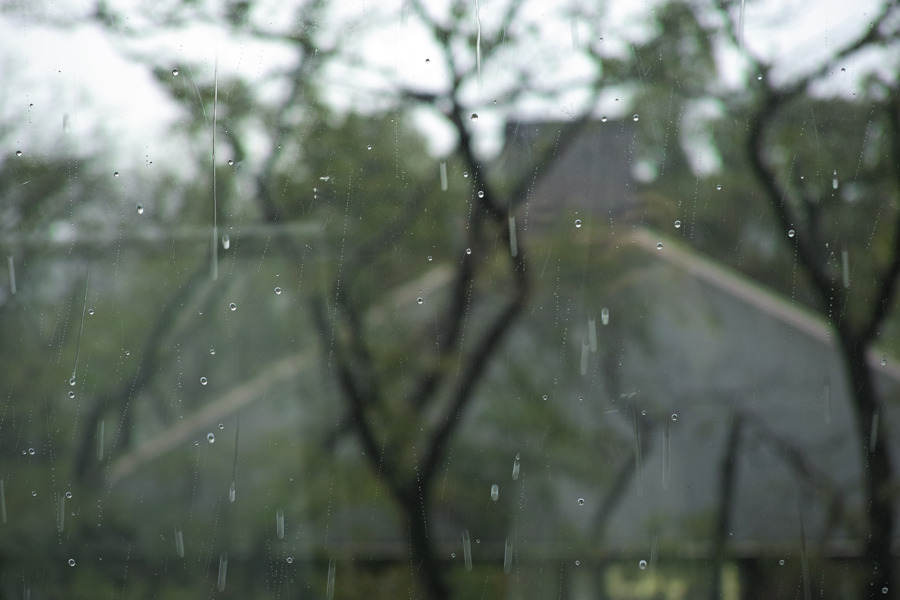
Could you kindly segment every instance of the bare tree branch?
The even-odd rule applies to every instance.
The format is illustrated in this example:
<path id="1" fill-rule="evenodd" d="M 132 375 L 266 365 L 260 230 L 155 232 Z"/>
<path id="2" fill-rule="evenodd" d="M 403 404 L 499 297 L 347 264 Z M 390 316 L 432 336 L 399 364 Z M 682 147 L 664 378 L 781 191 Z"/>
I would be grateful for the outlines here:
<path id="1" fill-rule="evenodd" d="M 130 400 L 133 390 L 140 390 L 146 386 L 159 371 L 163 361 L 162 341 L 171 331 L 184 304 L 207 285 L 199 282 L 208 280 L 208 265 L 204 262 L 185 282 L 176 296 L 165 305 L 145 342 L 141 360 L 133 377 L 122 383 L 119 389 L 109 395 L 105 395 L 97 399 L 89 410 L 85 422 L 75 458 L 75 472 L 78 479 L 86 478 L 92 463 L 95 430 L 102 414 L 109 409 L 121 409 Z"/>
<path id="2" fill-rule="evenodd" d="M 430 479 L 438 464 L 447 441 L 453 433 L 474 390 L 476 383 L 487 367 L 488 360 L 524 306 L 528 288 L 527 281 L 523 273 L 517 280 L 517 293 L 508 305 L 494 321 L 481 341 L 471 353 L 469 361 L 460 378 L 459 386 L 445 415 L 444 421 L 432 435 L 422 471 L 424 479 Z"/>
<path id="3" fill-rule="evenodd" d="M 366 407 L 375 405 L 375 398 L 371 389 L 366 389 L 356 379 L 340 344 L 336 341 L 335 346 L 337 376 L 338 382 L 350 409 L 350 422 L 357 434 L 362 444 L 369 462 L 384 473 L 391 483 L 391 488 L 395 487 L 395 465 L 390 461 L 386 460 L 378 446 L 373 431 L 366 414 Z M 331 337 L 328 327 L 328 322 L 323 301 L 317 297 L 313 297 L 311 303 L 314 323 L 323 342 Z"/>
<path id="4" fill-rule="evenodd" d="M 846 503 L 845 496 L 841 488 L 828 474 L 817 467 L 797 445 L 775 432 L 763 419 L 752 413 L 744 411 L 740 414 L 750 427 L 755 437 L 777 449 L 790 468 L 805 482 L 812 488 L 816 489 L 826 497 L 831 515 L 828 519 L 834 519 L 846 514 Z M 823 537 L 822 543 L 826 542 Z"/>
<path id="5" fill-rule="evenodd" d="M 897 281 L 900 276 L 900 211 L 897 212 L 892 227 L 892 243 L 888 267 L 881 277 L 875 297 L 870 309 L 868 322 L 864 325 L 859 336 L 860 342 L 865 344 L 872 340 L 878 333 L 878 329 L 886 317 L 896 295 Z M 891 162 L 894 171 L 895 181 L 898 191 L 900 191 L 900 89 L 891 89 L 891 100 L 888 106 L 889 133 L 892 156 Z"/>
<path id="6" fill-rule="evenodd" d="M 719 492 L 718 509 L 713 537 L 713 547 L 712 554 L 715 566 L 714 578 L 716 583 L 711 590 L 710 598 L 714 600 L 720 597 L 722 585 L 721 576 L 721 565 L 724 559 L 725 545 L 733 510 L 733 500 L 736 478 L 736 463 L 743 421 L 741 413 L 734 412 L 732 415 L 725 448 L 720 464 Z"/>

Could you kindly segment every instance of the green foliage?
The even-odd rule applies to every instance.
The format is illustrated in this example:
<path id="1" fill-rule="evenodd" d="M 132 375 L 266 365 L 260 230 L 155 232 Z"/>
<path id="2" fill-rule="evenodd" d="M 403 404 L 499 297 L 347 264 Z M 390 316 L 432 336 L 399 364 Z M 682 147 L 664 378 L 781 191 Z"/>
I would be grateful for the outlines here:
<path id="1" fill-rule="evenodd" d="M 338 556 L 341 579 L 335 598 L 394 597 L 409 593 L 408 525 L 381 468 L 374 469 L 350 422 L 345 397 L 334 375 L 338 349 L 359 334 L 372 361 L 370 374 L 356 355 L 348 368 L 378 381 L 381 398 L 370 410 L 377 442 L 399 467 L 415 474 L 428 438 L 457 386 L 465 360 L 506 303 L 516 283 L 501 227 L 481 230 L 478 266 L 467 292 L 462 350 L 441 355 L 435 348 L 479 201 L 464 151 L 447 157 L 449 188 L 442 192 L 438 160 L 429 155 L 406 104 L 381 114 L 337 114 L 317 101 L 315 77 L 297 78 L 283 103 L 260 103 L 249 81 L 218 81 L 217 240 L 212 237 L 211 109 L 215 83 L 195 80 L 186 64 L 176 78 L 167 68 L 152 71 L 184 115 L 178 128 L 190 147 L 197 176 L 183 181 L 171 172 L 138 177 L 149 211 L 139 219 L 133 212 L 134 192 L 116 187 L 99 156 L 83 157 L 74 179 L 70 158 L 25 156 L 0 163 L 2 246 L 15 250 L 20 290 L 0 297 L 0 379 L 8 388 L 0 430 L 7 522 L 0 538 L 0 558 L 52 563 L 49 572 L 16 564 L 34 578 L 45 572 L 48 598 L 75 593 L 95 597 L 113 585 L 135 596 L 194 597 L 214 589 L 219 552 L 230 549 L 229 594 L 268 598 L 273 580 L 288 594 L 324 596 L 329 559 Z M 554 511 L 563 489 L 577 488 L 610 498 L 622 469 L 631 469 L 635 389 L 623 388 L 618 371 L 625 338 L 653 358 L 639 283 L 657 274 L 647 256 L 623 243 L 622 229 L 649 224 L 834 319 L 860 320 L 876 291 L 871 283 L 888 263 L 897 212 L 895 166 L 885 160 L 887 123 L 879 100 L 842 101 L 801 96 L 780 113 L 766 142 L 779 178 L 789 183 L 785 201 L 802 219 L 795 231 L 831 251 L 828 274 L 839 284 L 843 249 L 851 256 L 853 293 L 846 307 L 820 306 L 747 163 L 748 116 L 762 100 L 753 88 L 725 93 L 715 88 L 714 30 L 687 3 L 671 2 L 655 12 L 653 36 L 633 47 L 633 60 L 603 60 L 604 78 L 636 91 L 635 159 L 653 164 L 656 178 L 641 185 L 625 227 L 593 214 L 573 233 L 574 213 L 558 215 L 557 225 L 534 227 L 519 237 L 531 288 L 524 313 L 489 362 L 432 487 L 426 521 L 459 597 L 500 596 L 514 586 L 500 571 L 497 548 L 521 531 L 524 499 L 547 508 L 529 533 L 567 539 L 574 550 L 587 553 L 603 542 L 602 515 L 584 525 Z M 555 154 L 562 129 L 550 125 L 527 147 L 510 144 L 486 170 L 489 187 L 507 195 Z M 680 118 L 699 102 L 712 102 L 720 112 L 708 131 L 722 171 L 699 178 L 680 144 Z M 434 371 L 450 382 L 424 411 L 410 405 L 423 374 Z M 461 570 L 459 533 L 465 527 L 485 543 L 474 574 Z M 50 243 L 68 222 L 80 232 L 113 233 L 114 243 Z M 700 509 L 678 525 L 691 540 L 710 537 L 715 515 Z M 664 400 L 641 397 L 648 437 L 668 417 Z M 253 3 L 230 2 L 224 18 L 233 28 L 249 27 Z M 622 589 L 656 589 L 631 567 L 612 566 Z M 585 377 L 579 370 L 591 321 L 601 331 Z M 269 385 L 273 364 L 299 354 L 297 370 Z M 314 27 L 305 19 L 291 39 L 302 56 Z M 671 588 L 701 589 L 703 576 L 691 571 L 688 584 L 672 575 Z M 274 534 L 276 509 L 284 510 L 288 535 L 279 541 Z M 66 527 L 57 532 L 58 495 L 67 492 Z M 184 528 L 185 559 L 175 558 L 175 526 Z M 215 244 L 219 279 L 209 278 L 210 243 Z M 359 318 L 359 332 L 343 325 L 340 316 L 351 311 Z M 97 17 L 111 27 L 120 21 L 102 5 Z M 105 457 L 97 458 L 98 425 L 104 423 Z M 78 352 L 77 385 L 67 385 Z M 893 315 L 885 335 L 895 336 L 899 321 Z M 645 526 L 650 532 L 664 517 L 654 514 Z M 148 459 L 140 454 L 156 444 L 163 449 Z M 315 303 L 323 305 L 324 323 L 316 322 Z M 599 320 L 604 307 L 613 316 L 605 327 Z M 488 498 L 493 483 L 501 490 L 496 503 Z M 461 20 L 467 8 L 458 2 L 453 13 Z M 227 499 L 233 476 L 238 500 Z M 517 456 L 522 476 L 510 479 Z"/>

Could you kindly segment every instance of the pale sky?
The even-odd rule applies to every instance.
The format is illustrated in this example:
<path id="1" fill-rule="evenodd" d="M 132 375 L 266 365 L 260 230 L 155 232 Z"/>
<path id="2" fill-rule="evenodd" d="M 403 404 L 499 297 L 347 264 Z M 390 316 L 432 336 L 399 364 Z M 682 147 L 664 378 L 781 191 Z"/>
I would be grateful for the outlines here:
<path id="1" fill-rule="evenodd" d="M 144 25 L 134 7 L 148 4 L 137 0 L 112 2 L 116 10 L 131 16 L 127 23 L 152 34 L 140 39 L 114 34 L 81 17 L 94 3 L 71 1 L 8 7 L 0 15 L 0 117 L 4 134 L 0 141 L 0 160 L 9 160 L 18 149 L 35 156 L 56 153 L 64 146 L 77 154 L 103 154 L 111 172 L 131 173 L 145 166 L 146 158 L 190 178 L 196 141 L 179 134 L 180 110 L 153 79 L 151 68 L 180 69 L 179 77 L 191 77 L 186 64 L 195 64 L 192 75 L 199 83 L 212 81 L 216 59 L 221 80 L 236 74 L 250 81 L 262 102 L 278 97 L 285 89 L 272 74 L 290 67 L 294 59 L 291 49 L 279 43 L 263 42 L 203 23 L 153 32 Z M 584 96 L 573 83 L 590 76 L 592 67 L 573 47 L 603 36 L 607 52 L 627 56 L 630 42 L 648 34 L 647 19 L 658 3 L 650 1 L 608 0 L 602 16 L 572 25 L 572 10 L 579 2 L 527 2 L 523 19 L 537 29 L 539 43 L 509 49 L 484 67 L 481 90 L 473 80 L 463 98 L 480 117 L 473 130 L 481 153 L 487 156 L 499 149 L 500 133 L 511 109 L 499 110 L 492 105 L 518 70 L 526 69 L 541 85 L 566 90 L 549 101 L 526 98 L 514 109 L 519 117 L 562 119 L 580 110 Z M 336 61 L 324 72 L 322 96 L 340 110 L 372 111 L 388 105 L 392 81 L 418 89 L 439 90 L 448 77 L 434 44 L 414 13 L 401 20 L 401 1 L 335 0 L 329 7 L 329 18 L 318 25 L 325 39 L 339 39 L 366 64 L 363 68 Z M 842 0 L 769 0 L 746 3 L 744 43 L 754 54 L 775 60 L 775 80 L 785 80 L 811 69 L 866 27 L 881 3 L 876 0 L 858 0 L 849 5 Z M 897 57 L 868 55 L 851 59 L 845 69 L 817 87 L 823 93 L 851 96 L 861 78 L 874 70 L 896 70 Z M 436 158 L 447 154 L 453 147 L 453 132 L 435 110 L 418 110 L 416 120 Z M 745 62 L 737 49 L 719 47 L 721 86 L 741 86 L 746 80 Z M 627 90 L 609 90 L 594 113 L 616 118 L 630 113 Z M 290 25 L 293 13 L 274 0 L 254 15 L 256 22 L 273 27 Z M 484 32 L 493 32 L 506 1 L 483 0 L 478 11 Z M 457 50 L 459 64 L 474 64 L 475 56 L 465 47 Z M 433 15 L 444 13 L 448 1 L 425 1 Z M 695 111 L 703 118 L 715 118 L 715 109 Z M 257 155 L 261 161 L 268 150 L 260 138 Z M 70 133 L 63 136 L 63 117 L 68 114 Z M 470 26 L 475 32 L 475 1 Z"/>

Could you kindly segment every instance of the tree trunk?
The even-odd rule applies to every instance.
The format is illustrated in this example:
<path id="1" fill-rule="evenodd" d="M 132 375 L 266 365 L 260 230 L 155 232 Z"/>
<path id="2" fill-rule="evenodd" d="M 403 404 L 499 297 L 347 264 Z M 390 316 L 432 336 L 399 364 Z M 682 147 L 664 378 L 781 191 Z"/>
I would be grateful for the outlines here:
<path id="1" fill-rule="evenodd" d="M 898 592 L 895 586 L 895 570 L 891 554 L 891 543 L 893 535 L 894 519 L 890 487 L 892 478 L 890 458 L 885 436 L 879 433 L 885 429 L 879 417 L 879 405 L 873 385 L 872 375 L 866 361 L 866 349 L 864 344 L 852 338 L 842 337 L 842 347 L 849 369 L 850 389 L 863 456 L 863 489 L 868 528 L 868 534 L 864 542 L 864 555 L 865 573 L 860 598 L 876 598 L 897 597 Z"/>
<path id="2" fill-rule="evenodd" d="M 427 488 L 424 484 L 420 486 L 414 484 L 406 490 L 394 492 L 399 504 L 407 520 L 412 568 L 422 584 L 429 600 L 447 600 L 450 596 L 448 587 L 444 578 L 443 566 L 436 556 L 428 535 L 426 519 L 429 505 Z"/>
<path id="3" fill-rule="evenodd" d="M 733 412 L 727 439 L 725 453 L 720 464 L 719 497 L 719 504 L 713 541 L 712 564 L 714 571 L 712 575 L 712 585 L 710 591 L 710 599 L 715 600 L 722 597 L 722 568 L 725 563 L 725 550 L 733 509 L 733 502 L 736 477 L 736 467 L 735 462 L 738 457 L 741 433 L 743 423 L 741 415 Z"/>

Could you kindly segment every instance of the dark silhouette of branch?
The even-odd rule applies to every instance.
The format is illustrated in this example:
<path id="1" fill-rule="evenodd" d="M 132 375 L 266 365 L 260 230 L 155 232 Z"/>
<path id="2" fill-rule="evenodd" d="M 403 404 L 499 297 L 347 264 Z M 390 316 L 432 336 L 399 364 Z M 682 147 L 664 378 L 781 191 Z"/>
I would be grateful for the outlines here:
<path id="1" fill-rule="evenodd" d="M 714 579 L 716 583 L 712 586 L 710 596 L 711 600 L 719 599 L 722 587 L 721 574 L 721 566 L 724 559 L 726 541 L 733 508 L 733 500 L 736 477 L 736 467 L 735 462 L 738 456 L 738 451 L 743 422 L 741 413 L 733 412 L 725 449 L 720 464 L 719 493 L 718 506 L 715 528 L 713 534 L 713 545 L 712 554 L 715 568 Z"/>
<path id="2" fill-rule="evenodd" d="M 524 306 L 528 291 L 527 281 L 524 274 L 518 278 L 516 294 L 489 328 L 476 348 L 472 350 L 467 364 L 459 381 L 459 386 L 445 415 L 444 421 L 431 436 L 431 441 L 421 470 L 423 479 L 430 480 L 442 456 L 447 440 L 451 437 L 474 390 L 475 386 L 487 367 L 490 358 Z"/>
<path id="3" fill-rule="evenodd" d="M 517 256 L 508 255 L 510 281 L 502 308 L 491 316 L 481 329 L 482 334 L 467 344 L 462 339 L 463 324 L 477 300 L 473 296 L 477 269 L 488 260 L 493 243 L 502 247 L 509 244 L 508 218 L 527 199 L 532 185 L 549 171 L 555 158 L 563 154 L 589 119 L 593 100 L 584 114 L 570 123 L 560 135 L 556 145 L 538 157 L 536 168 L 504 196 L 493 189 L 474 151 L 469 112 L 460 100 L 462 85 L 474 75 L 474 70 L 458 71 L 450 44 L 462 34 L 463 3 L 451 8 L 453 19 L 449 27 L 436 22 L 418 0 L 411 0 L 411 6 L 434 33 L 451 74 L 451 85 L 445 93 L 435 94 L 411 91 L 398 92 L 403 100 L 434 105 L 446 100 L 445 114 L 458 134 L 458 150 L 472 178 L 472 185 L 478 192 L 466 231 L 466 245 L 472 251 L 462 256 L 449 288 L 447 310 L 437 318 L 437 357 L 415 376 L 409 403 L 421 419 L 424 408 L 445 397 L 446 403 L 436 420 L 419 439 L 417 468 L 405 468 L 400 459 L 409 452 L 402 441 L 387 437 L 382 449 L 376 441 L 391 412 L 383 395 L 386 373 L 379 374 L 366 340 L 366 333 L 349 285 L 335 282 L 332 286 L 333 311 L 327 310 L 323 297 L 312 300 L 312 315 L 349 412 L 338 427 L 353 429 L 372 467 L 380 470 L 407 521 L 412 558 L 419 566 L 419 575 L 430 597 L 440 599 L 448 597 L 450 591 L 425 529 L 430 507 L 430 487 L 448 446 L 488 366 L 525 305 L 529 290 L 524 247 L 520 240 Z M 374 241 L 350 254 L 341 273 L 354 273 L 366 268 L 380 245 L 399 234 L 417 214 L 418 194 L 406 214 Z M 257 178 L 257 200 L 267 221 L 279 219 L 279 207 L 270 188 L 277 156 L 272 155 Z M 503 26 L 483 41 L 486 59 L 502 44 L 508 25 L 514 20 L 522 3 L 512 2 L 503 14 Z M 443 357 L 461 355 L 459 374 L 454 376 L 442 365 Z M 302 101 L 300 77 L 295 76 L 287 104 Z M 286 125 L 279 130 L 285 136 Z"/>
<path id="4" fill-rule="evenodd" d="M 629 487 L 628 485 L 629 477 L 634 475 L 636 456 L 632 450 L 629 457 L 620 467 L 608 488 L 607 492 L 601 501 L 599 510 L 593 525 L 594 535 L 599 538 L 604 534 L 606 526 L 615 508 L 624 496 Z"/>
<path id="5" fill-rule="evenodd" d="M 630 488 L 629 483 L 630 478 L 634 476 L 635 470 L 636 454 L 632 449 L 626 460 L 620 465 L 607 489 L 605 496 L 601 500 L 598 512 L 591 527 L 592 535 L 598 539 L 603 537 L 607 523 L 614 514 L 615 508 L 622 500 Z M 648 424 L 644 430 L 646 435 L 642 437 L 641 453 L 644 457 L 652 451 L 654 426 Z"/>
<path id="6" fill-rule="evenodd" d="M 484 231 L 491 226 L 501 241 L 508 244 L 507 212 L 496 203 L 498 196 L 490 189 L 473 151 L 471 136 L 465 124 L 469 117 L 457 97 L 463 76 L 455 71 L 449 46 L 451 34 L 431 22 L 436 37 L 442 42 L 445 58 L 454 73 L 453 85 L 448 94 L 452 108 L 449 117 L 459 136 L 459 148 L 470 171 L 475 189 L 480 191 L 466 233 L 471 254 L 465 254 L 458 265 L 451 287 L 447 313 L 438 325 L 438 362 L 416 379 L 411 404 L 418 410 L 435 400 L 447 379 L 440 370 L 440 357 L 457 348 L 465 356 L 458 380 L 441 419 L 426 433 L 423 457 L 415 470 L 407 474 L 398 472 L 399 464 L 394 464 L 388 479 L 391 490 L 407 519 L 412 559 L 422 565 L 420 575 L 430 596 L 436 599 L 447 598 L 449 591 L 425 528 L 430 505 L 430 486 L 448 444 L 474 394 L 475 389 L 501 342 L 523 308 L 529 290 L 523 253 L 509 259 L 513 283 L 511 296 L 501 311 L 491 319 L 480 339 L 469 350 L 463 347 L 461 333 L 472 299 L 472 291 L 477 265 L 487 260 L 488 252 Z M 363 328 L 346 290 L 334 294 L 346 335 L 333 335 L 338 380 L 348 404 L 353 425 L 372 463 L 380 465 L 382 470 L 393 462 L 378 451 L 367 405 L 374 411 L 386 409 L 377 395 L 377 383 L 371 373 L 372 361 L 362 340 Z M 434 98 L 410 92 L 406 97 L 418 101 L 434 102 Z M 317 321 L 322 323 L 324 313 L 319 302 Z M 319 324 L 324 340 L 328 329 Z M 351 370 L 350 355 L 355 366 Z M 425 9 L 414 4 L 424 14 Z"/>
<path id="7" fill-rule="evenodd" d="M 876 428 L 880 406 L 866 359 L 868 346 L 877 334 L 894 298 L 900 267 L 900 213 L 894 219 L 890 262 L 875 279 L 875 298 L 857 331 L 842 318 L 837 323 L 838 336 L 848 375 L 856 428 L 861 452 L 864 498 L 868 531 L 864 535 L 864 557 L 871 567 L 862 581 L 862 597 L 877 598 L 883 588 L 896 590 L 896 566 L 890 549 L 894 531 L 894 509 L 890 489 L 893 471 L 885 437 Z M 796 251 L 799 263 L 818 297 L 821 312 L 826 311 L 833 298 L 839 306 L 847 306 L 848 294 L 842 289 L 833 289 L 828 276 L 827 259 L 813 242 L 819 235 L 811 230 L 816 224 L 815 220 L 807 222 L 808 232 L 795 223 L 788 204 L 789 185 L 779 183 L 777 174 L 766 162 L 766 132 L 780 110 L 791 100 L 805 92 L 811 84 L 833 69 L 836 63 L 860 50 L 886 41 L 890 34 L 883 34 L 882 28 L 897 9 L 897 2 L 888 2 L 866 32 L 840 50 L 817 69 L 786 86 L 776 87 L 770 76 L 771 68 L 752 58 L 764 78 L 761 103 L 750 119 L 747 152 L 754 174 L 783 230 L 796 229 L 797 235 L 786 238 Z M 898 123 L 896 90 L 892 90 L 892 98 L 889 104 L 892 165 L 900 163 L 900 137 Z M 808 204 L 808 199 L 801 196 L 800 201 Z"/>
<path id="8" fill-rule="evenodd" d="M 778 451 L 780 456 L 797 475 L 812 489 L 816 489 L 826 497 L 828 506 L 828 515 L 826 519 L 826 527 L 822 538 L 821 547 L 826 543 L 828 534 L 842 519 L 846 514 L 846 499 L 841 487 L 825 472 L 818 468 L 814 464 L 801 449 L 792 442 L 773 431 L 765 421 L 753 413 L 745 411 L 741 413 L 748 429 L 759 441 L 769 444 Z"/>
<path id="9" fill-rule="evenodd" d="M 366 415 L 366 407 L 375 404 L 371 387 L 365 388 L 358 383 L 341 344 L 335 341 L 334 348 L 338 383 L 347 402 L 350 414 L 347 420 L 359 437 L 369 462 L 384 473 L 389 482 L 389 487 L 396 488 L 393 463 L 386 460 L 379 449 L 372 429 Z M 323 342 L 332 337 L 323 301 L 319 297 L 313 296 L 311 303 L 314 324 Z"/>
<path id="10" fill-rule="evenodd" d="M 765 159 L 766 144 L 765 135 L 769 122 L 781 105 L 782 97 L 767 91 L 762 105 L 751 119 L 748 141 L 748 156 L 757 179 L 764 189 L 785 237 L 795 248 L 800 262 L 823 306 L 827 306 L 832 292 L 842 299 L 843 291 L 833 289 L 830 278 L 826 273 L 822 262 L 805 234 L 806 232 L 796 224 L 787 204 L 787 189 L 780 187 L 775 171 L 769 167 Z M 800 231 L 792 237 L 787 237 L 787 232 L 792 229 Z"/>
<path id="11" fill-rule="evenodd" d="M 892 230 L 892 244 L 888 266 L 880 280 L 873 303 L 870 308 L 868 321 L 863 327 L 858 337 L 861 344 L 866 344 L 874 339 L 882 322 L 884 321 L 896 295 L 897 281 L 900 276 L 900 212 L 894 219 Z M 890 144 L 893 158 L 891 162 L 894 172 L 896 185 L 900 190 L 900 90 L 895 88 L 890 90 L 891 100 L 888 106 L 889 134 Z"/>
<path id="12" fill-rule="evenodd" d="M 489 183 L 475 155 L 470 132 L 466 124 L 468 117 L 466 109 L 457 100 L 458 87 L 463 79 L 459 77 L 454 79 L 454 87 L 447 92 L 452 108 L 446 115 L 453 125 L 459 139 L 458 148 L 472 174 L 474 188 L 479 191 L 477 202 L 478 210 L 472 224 L 469 241 L 475 249 L 480 249 L 479 233 L 483 223 L 478 214 L 486 214 L 498 226 L 499 244 L 508 246 L 510 231 L 504 225 L 506 217 L 514 214 L 515 209 L 527 199 L 531 190 L 552 168 L 555 162 L 576 139 L 583 127 L 590 120 L 590 113 L 599 92 L 599 85 L 594 87 L 592 101 L 588 103 L 588 109 L 577 119 L 567 124 L 554 146 L 544 152 L 535 162 L 536 167 L 532 173 L 525 175 L 508 196 L 507 202 L 497 202 L 502 197 Z M 456 344 L 465 315 L 468 295 L 473 281 L 475 261 L 471 261 L 465 256 L 452 285 L 450 307 L 439 336 L 439 348 L 442 355 Z M 422 376 L 413 396 L 413 406 L 421 408 L 440 383 L 440 371 L 436 368 Z M 412 91 L 401 92 L 405 98 L 433 104 L 439 96 L 434 94 L 423 94 Z M 518 257 L 512 257 L 514 272 L 524 274 L 524 262 L 521 251 Z M 448 41 L 442 45 L 448 64 L 452 64 L 452 52 Z M 437 30 L 438 25 L 430 21 L 431 26 Z"/>
<path id="13" fill-rule="evenodd" d="M 841 306 L 845 299 L 844 291 L 833 287 L 827 272 L 827 259 L 816 250 L 817 231 L 813 231 L 815 223 L 807 220 L 808 231 L 804 229 L 790 212 L 791 187 L 779 184 L 777 174 L 766 162 L 766 131 L 781 108 L 807 90 L 810 84 L 820 79 L 834 68 L 835 64 L 864 48 L 887 40 L 881 29 L 896 8 L 895 3 L 887 2 L 866 32 L 839 50 L 831 60 L 825 62 L 816 69 L 782 87 L 776 87 L 771 78 L 771 67 L 748 52 L 744 52 L 763 77 L 762 102 L 749 121 L 748 156 L 755 175 L 764 189 L 783 232 L 793 229 L 798 233 L 785 239 L 796 249 L 798 259 L 824 307 L 828 305 L 833 295 Z M 895 223 L 894 250 L 889 268 L 882 279 L 877 304 L 883 316 L 885 305 L 893 296 L 894 284 L 900 272 L 900 235 L 900 216 Z M 876 321 L 871 320 L 863 327 L 860 342 L 870 341 L 884 316 Z M 809 215 L 814 211 L 813 199 L 801 194 L 800 201 Z M 733 25 L 726 14 L 726 31 L 734 44 L 739 45 Z M 839 321 L 839 329 L 845 326 Z"/>
<path id="14" fill-rule="evenodd" d="M 87 413 L 75 458 L 75 473 L 77 479 L 82 480 L 91 472 L 91 465 L 95 464 L 91 459 L 94 454 L 96 428 L 102 414 L 108 410 L 122 410 L 130 399 L 134 390 L 140 390 L 150 383 L 162 365 L 164 357 L 161 341 L 170 333 L 186 303 L 204 287 L 200 282 L 208 279 L 208 265 L 204 262 L 186 281 L 176 296 L 169 300 L 164 307 L 146 340 L 140 362 L 132 378 L 122 383 L 119 389 L 111 394 L 102 396 L 96 400 Z"/>

